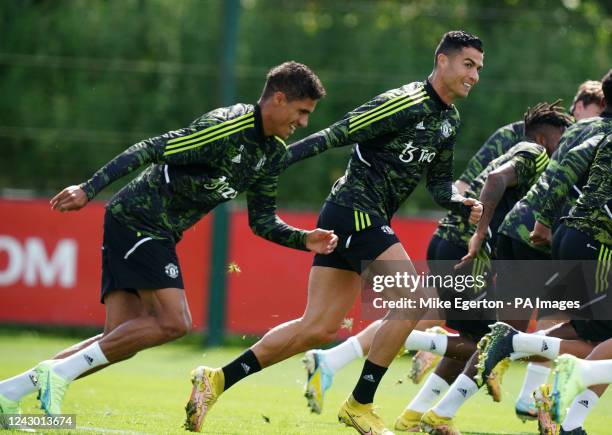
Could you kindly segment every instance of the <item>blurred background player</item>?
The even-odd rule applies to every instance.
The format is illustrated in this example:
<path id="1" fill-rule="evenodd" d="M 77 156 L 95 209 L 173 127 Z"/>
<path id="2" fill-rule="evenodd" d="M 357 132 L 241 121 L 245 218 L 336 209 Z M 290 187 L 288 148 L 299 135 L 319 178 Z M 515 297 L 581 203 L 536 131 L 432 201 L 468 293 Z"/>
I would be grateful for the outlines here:
<path id="1" fill-rule="evenodd" d="M 428 249 L 428 258 L 431 272 L 439 276 L 466 275 L 487 276 L 487 286 L 477 287 L 458 293 L 453 289 L 438 288 L 441 298 L 452 300 L 456 297 L 477 301 L 486 298 L 489 291 L 493 292 L 491 262 L 495 257 L 498 226 L 508 210 L 518 198 L 522 197 L 545 167 L 548 157 L 555 149 L 558 138 L 555 133 L 561 131 L 570 120 L 556 104 L 540 103 L 526 112 L 524 122 L 528 135 L 534 142 L 521 141 L 487 165 L 483 171 L 471 182 L 466 192 L 467 197 L 478 198 L 483 196 L 483 191 L 490 186 L 494 178 L 509 168 L 516 173 L 515 184 L 508 183 L 498 204 L 489 204 L 495 213 L 484 216 L 478 226 L 488 226 L 487 246 L 480 249 L 473 263 L 464 265 L 460 270 L 454 266 L 466 256 L 470 239 L 476 228 L 464 219 L 450 213 L 441 221 Z M 468 312 L 457 310 L 446 310 L 447 326 L 459 332 L 464 339 L 458 348 L 461 352 L 447 353 L 419 393 L 396 422 L 396 429 L 416 431 L 424 413 L 431 408 L 440 394 L 430 394 L 439 391 L 443 394 L 460 374 L 476 349 L 476 344 L 489 330 L 488 325 L 494 322 L 495 312 L 482 309 L 475 309 Z"/>
<path id="2" fill-rule="evenodd" d="M 483 176 L 479 197 L 483 204 L 483 215 L 476 227 L 466 228 L 467 234 L 458 233 L 467 253 L 455 267 L 456 271 L 466 266 L 478 256 L 484 244 L 488 243 L 495 248 L 496 256 L 499 255 L 499 238 L 496 230 L 508 211 L 525 193 L 536 180 L 547 164 L 549 157 L 554 151 L 565 128 L 572 123 L 572 119 L 558 105 L 558 101 L 552 104 L 542 103 L 528 109 L 525 115 L 526 135 L 525 140 L 511 148 L 507 154 L 495 160 L 488 166 L 495 166 Z M 461 405 L 479 390 L 472 378 L 476 372 L 475 365 L 477 354 L 474 353 L 442 399 L 431 409 L 423 413 L 420 422 L 421 429 L 429 433 L 456 433 L 452 419 Z M 475 319 L 465 326 L 467 331 L 476 336 L 484 335 L 494 313 L 484 312 L 482 320 Z M 496 284 L 500 283 L 499 271 Z"/>
<path id="3" fill-rule="evenodd" d="M 511 239 L 517 251 L 540 252 L 547 254 L 551 253 L 550 242 L 550 235 L 547 231 L 544 235 L 531 234 L 531 229 L 539 229 L 536 218 L 544 220 L 541 211 L 550 195 L 554 195 L 549 211 L 544 213 L 548 225 L 556 229 L 559 224 L 559 218 L 565 215 L 576 201 L 576 189 L 581 188 L 587 178 L 581 179 L 581 184 L 574 189 L 570 183 L 566 188 L 559 190 L 549 188 L 554 181 L 566 180 L 568 175 L 576 176 L 574 170 L 568 172 L 560 169 L 560 162 L 569 154 L 570 161 L 574 161 L 573 166 L 581 162 L 583 174 L 594 157 L 594 142 L 589 146 L 581 146 L 585 141 L 597 134 L 602 134 L 609 128 L 612 117 L 612 107 L 607 103 L 612 96 L 610 74 L 608 73 L 601 80 L 601 99 L 594 105 L 605 109 L 599 116 L 582 119 L 568 129 L 561 138 L 558 148 L 546 170 L 527 194 L 512 209 L 505 218 L 499 230 L 503 238 Z M 546 364 L 529 363 L 527 367 L 527 373 L 515 405 L 516 415 L 523 419 L 533 419 L 537 416 L 532 392 L 540 385 L 546 382 L 550 372 Z M 566 336 L 562 335 L 564 330 L 551 328 L 560 320 L 545 320 L 552 314 L 558 318 L 558 313 L 540 310 L 537 329 L 541 331 L 547 330 L 561 338 L 570 338 L 574 335 Z M 485 383 L 489 378 L 485 376 Z"/>
<path id="4" fill-rule="evenodd" d="M 501 127 L 490 136 L 476 153 L 469 161 L 466 168 L 455 184 L 458 189 L 462 192 L 467 188 L 472 179 L 476 177 L 486 167 L 489 162 L 503 154 L 520 141 L 524 136 L 524 121 L 522 120 Z M 603 94 L 600 81 L 588 80 L 579 85 L 570 108 L 570 114 L 574 117 L 576 121 L 597 116 L 600 114 L 604 107 L 603 98 Z"/>
<path id="5" fill-rule="evenodd" d="M 593 148 L 595 152 L 592 162 L 581 160 L 589 165 L 586 169 L 588 180 L 574 206 L 563 220 L 554 237 L 553 252 L 554 257 L 563 260 L 586 260 L 578 281 L 566 283 L 573 295 L 578 295 L 587 288 L 588 299 L 582 303 L 581 310 L 589 306 L 592 318 L 572 320 L 568 325 L 576 338 L 591 344 L 605 341 L 612 337 L 612 326 L 610 306 L 607 299 L 610 291 L 610 272 L 612 261 L 612 214 L 609 210 L 612 199 L 612 183 L 610 183 L 610 163 L 612 134 L 605 136 L 600 133 L 590 138 L 581 145 L 568 152 L 560 167 L 562 173 L 571 175 L 552 185 L 550 192 L 561 194 L 576 182 L 583 171 L 572 157 L 572 152 L 584 148 Z M 518 352 L 524 355 L 538 355 L 551 359 L 563 353 L 569 353 L 579 356 L 585 356 L 584 347 L 572 346 L 571 342 L 563 341 L 551 334 L 546 336 L 522 333 L 505 324 L 500 323 L 495 325 L 483 350 L 482 360 L 489 366 L 513 352 Z M 553 398 L 557 388 L 575 388 L 571 383 L 556 382 L 553 387 Z M 559 413 L 564 411 L 569 403 L 563 403 L 552 410 L 556 413 L 555 420 L 560 421 Z M 550 194 L 544 210 L 551 198 L 555 199 L 556 194 Z"/>

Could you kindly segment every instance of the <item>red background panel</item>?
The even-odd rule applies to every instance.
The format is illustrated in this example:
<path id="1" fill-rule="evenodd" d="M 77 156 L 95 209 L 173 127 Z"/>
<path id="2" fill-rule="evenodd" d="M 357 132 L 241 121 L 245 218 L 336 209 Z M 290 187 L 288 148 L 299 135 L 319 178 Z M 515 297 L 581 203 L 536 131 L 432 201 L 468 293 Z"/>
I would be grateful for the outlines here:
<path id="1" fill-rule="evenodd" d="M 229 274 L 228 285 L 227 328 L 229 332 L 253 334 L 260 334 L 282 322 L 301 317 L 306 304 L 308 274 L 313 254 L 286 248 L 266 241 L 252 234 L 248 225 L 247 211 L 232 212 L 229 259 L 239 265 L 241 272 Z M 424 260 L 428 243 L 436 227 L 436 221 L 423 219 L 394 219 L 392 226 L 410 256 L 414 260 Z M 318 214 L 281 212 L 280 214 L 284 221 L 293 226 L 310 229 L 315 227 Z M 358 300 L 346 318 L 354 319 L 353 333 L 365 327 L 369 322 L 360 321 Z M 341 331 L 342 336 L 350 335 L 349 331 Z"/>
<path id="2" fill-rule="evenodd" d="M 35 286 L 29 286 L 22 277 L 9 284 L 0 284 L 0 323 L 14 323 L 103 326 L 104 320 L 104 307 L 99 302 L 100 274 L 100 254 L 104 208 L 102 203 L 93 202 L 79 212 L 61 213 L 51 211 L 47 202 L 43 200 L 24 201 L 0 200 L 0 237 L 7 237 L 24 247 L 28 239 L 37 238 L 44 244 L 47 257 L 52 257 L 60 240 L 72 239 L 77 247 L 75 284 L 68 288 L 61 287 L 55 278 L 51 286 L 46 286 L 38 280 Z M 313 254 L 281 247 L 253 235 L 248 225 L 248 218 L 245 210 L 230 212 L 229 262 L 235 262 L 243 271 L 228 274 L 228 288 L 226 314 L 226 325 L 229 333 L 260 335 L 279 323 L 301 316 L 305 306 L 308 275 Z M 183 235 L 185 239 L 177 246 L 195 329 L 206 329 L 211 235 L 211 217 L 206 217 Z M 426 246 L 436 226 L 435 220 L 394 219 L 393 227 L 413 260 L 425 259 Z M 291 225 L 306 228 L 314 228 L 317 216 L 313 213 L 281 212 L 282 218 Z M 354 319 L 354 333 L 368 323 L 359 321 L 359 307 L 358 302 L 347 316 Z M 10 260 L 6 249 L 0 249 L 0 275 L 6 273 Z M 350 331 L 343 331 L 345 337 Z"/>
<path id="3" fill-rule="evenodd" d="M 38 286 L 30 287 L 21 277 L 17 282 L 0 287 L 0 322 L 100 326 L 104 324 L 104 306 L 99 303 L 101 250 L 104 208 L 103 203 L 94 202 L 78 212 L 62 213 L 52 211 L 46 200 L 22 201 L 0 200 L 0 236 L 7 236 L 18 240 L 23 248 L 28 238 L 43 239 L 48 258 L 52 255 L 60 239 L 70 239 L 76 241 L 77 251 L 76 282 L 71 288 L 63 288 L 57 284 L 47 287 L 38 282 Z M 207 302 L 207 288 L 209 268 L 210 219 L 205 219 L 185 233 L 184 240 L 177 246 L 195 326 L 201 330 L 206 322 L 204 307 Z M 0 271 L 6 271 L 9 260 L 7 250 L 0 250 Z"/>

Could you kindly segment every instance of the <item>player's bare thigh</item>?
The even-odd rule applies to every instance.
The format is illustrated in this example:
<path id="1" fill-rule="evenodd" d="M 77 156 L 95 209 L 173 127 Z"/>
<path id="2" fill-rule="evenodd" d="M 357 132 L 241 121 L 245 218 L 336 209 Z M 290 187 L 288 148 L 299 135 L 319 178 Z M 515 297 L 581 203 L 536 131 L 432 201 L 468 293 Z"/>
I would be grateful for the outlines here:
<path id="1" fill-rule="evenodd" d="M 119 289 L 105 294 L 104 300 L 106 315 L 104 333 L 107 334 L 123 323 L 147 314 L 144 306 L 138 294 Z"/>
<path id="2" fill-rule="evenodd" d="M 394 276 L 399 273 L 401 277 L 406 274 L 410 276 L 416 276 L 417 272 L 409 256 L 403 247 L 401 243 L 395 243 L 381 253 L 365 272 L 364 279 L 371 280 L 374 275 Z M 426 294 L 426 290 L 421 287 L 413 288 L 409 286 L 404 286 L 405 282 L 401 281 L 399 286 L 385 286 L 385 290 L 380 295 L 387 299 L 396 299 L 406 297 L 411 298 L 422 297 Z"/>
<path id="3" fill-rule="evenodd" d="M 307 305 L 301 321 L 315 323 L 322 322 L 329 328 L 338 328 L 350 308 L 351 308 L 360 290 L 360 277 L 356 272 L 340 269 L 322 266 L 313 266 L 310 271 L 308 287 L 308 296 Z"/>

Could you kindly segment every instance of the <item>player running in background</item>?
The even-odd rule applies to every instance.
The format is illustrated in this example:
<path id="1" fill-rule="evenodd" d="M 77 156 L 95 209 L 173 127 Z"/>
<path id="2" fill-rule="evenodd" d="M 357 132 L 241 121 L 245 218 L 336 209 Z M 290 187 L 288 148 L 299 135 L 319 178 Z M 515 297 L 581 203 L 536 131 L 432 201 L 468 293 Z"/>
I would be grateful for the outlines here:
<path id="1" fill-rule="evenodd" d="M 558 105 L 558 101 L 552 104 L 541 103 L 528 110 L 525 115 L 526 136 L 524 140 L 510 149 L 507 153 L 490 163 L 483 173 L 471 183 L 477 186 L 480 184 L 481 188 L 477 189 L 484 208 L 482 217 L 475 229 L 453 219 L 449 219 L 440 229 L 439 235 L 446 237 L 437 242 L 446 245 L 441 257 L 462 260 L 454 269 L 458 271 L 470 265 L 470 260 L 479 259 L 475 265 L 477 274 L 485 269 L 477 264 L 490 262 L 489 252 L 498 252 L 499 235 L 497 229 L 507 213 L 512 207 L 531 187 L 545 168 L 566 127 L 572 123 L 572 119 Z M 460 374 L 455 371 L 452 378 L 457 376 L 447 392 L 435 406 L 422 414 L 420 421 L 421 429 L 429 433 L 457 433 L 452 420 L 461 405 L 479 389 L 472 379 L 475 373 L 476 354 L 474 352 Z M 458 329 L 467 336 L 477 340 L 487 332 L 488 326 L 494 318 L 495 312 L 480 311 L 469 313 L 467 320 L 452 322 L 451 327 Z M 451 250 L 453 246 L 461 243 L 463 254 L 457 249 Z M 450 228 L 446 228 L 446 224 L 455 224 Z M 468 189 L 468 194 L 476 194 Z M 442 273 L 452 273 L 451 269 Z M 498 274 L 497 283 L 502 277 Z"/>
<path id="2" fill-rule="evenodd" d="M 543 210 L 561 194 L 575 184 L 584 171 L 576 158 L 572 158 L 571 152 L 584 147 L 595 148 L 595 156 L 591 162 L 583 160 L 579 161 L 587 164 L 588 180 L 574 206 L 562 222 L 554 237 L 553 252 L 555 258 L 569 260 L 588 260 L 577 282 L 568 282 L 571 291 L 586 288 L 590 299 L 582 304 L 582 308 L 590 305 L 592 319 L 586 320 L 572 320 L 571 325 L 577 338 L 590 343 L 601 342 L 612 338 L 612 322 L 610 318 L 610 305 L 606 299 L 610 291 L 610 278 L 612 243 L 612 214 L 609 209 L 612 204 L 612 133 L 609 127 L 607 137 L 600 133 L 592 137 L 568 153 L 560 164 L 560 168 L 566 176 L 551 185 L 551 192 Z M 520 352 L 526 355 L 538 355 L 551 359 L 561 354 L 568 353 L 576 355 L 569 342 L 553 337 L 522 333 L 505 324 L 497 324 L 490 336 L 487 345 L 483 349 L 483 360 L 486 365 L 494 364 L 496 360 L 512 352 Z M 554 383 L 552 392 L 553 404 L 552 411 L 554 420 L 560 421 L 571 400 L 587 386 L 598 383 L 585 384 L 580 389 L 566 369 L 561 369 L 562 376 Z M 601 389 L 593 392 L 586 391 L 578 400 L 588 400 L 580 409 L 573 409 L 577 413 L 563 428 L 568 432 L 581 426 L 588 412 L 584 408 L 591 409 L 597 397 L 604 393 Z M 611 355 L 594 350 L 586 359 L 609 359 Z M 573 358 L 565 357 L 561 366 L 572 365 Z"/>
<path id="3" fill-rule="evenodd" d="M 192 395 L 187 407 L 187 428 L 199 431 L 206 415 L 221 393 L 246 376 L 292 356 L 333 340 L 361 288 L 362 260 L 396 260 L 407 273 L 416 274 L 408 256 L 390 226 L 390 220 L 402 202 L 409 197 L 422 176 L 426 174 L 427 187 L 436 202 L 476 221 L 480 216 L 481 208 L 477 201 L 458 196 L 452 189 L 452 163 L 459 118 L 457 109 L 451 104 L 457 99 L 466 97 L 478 80 L 483 58 L 482 45 L 478 38 L 461 31 L 445 33 L 436 51 L 434 70 L 427 80 L 408 84 L 386 92 L 350 112 L 342 119 L 328 128 L 306 138 L 290 147 L 291 163 L 312 156 L 331 148 L 355 144 L 345 175 L 336 182 L 320 214 L 318 225 L 334 232 L 340 236 L 338 247 L 329 257 L 316 255 L 310 272 L 307 305 L 302 317 L 273 328 L 258 342 L 235 360 L 222 368 L 214 369 L 202 366 L 194 370 Z M 371 407 L 374 393 L 387 368 L 416 322 L 411 320 L 384 320 L 376 333 L 357 388 L 340 410 L 339 419 L 360 431 L 378 434 L 385 432 L 384 423 Z"/>
<path id="4" fill-rule="evenodd" d="M 287 150 L 283 141 L 299 127 L 306 127 L 310 114 L 325 91 L 318 78 L 307 66 L 294 62 L 286 62 L 272 69 L 268 74 L 262 95 L 257 105 L 239 104 L 214 110 L 195 120 L 190 126 L 139 142 L 114 158 L 83 184 L 66 188 L 51 200 L 52 209 L 62 212 L 81 209 L 110 183 L 144 166 L 141 174 L 114 195 L 106 207 L 103 244 L 101 301 L 105 304 L 106 316 L 104 332 L 61 352 L 56 356 L 13 378 L 0 382 L 0 413 L 19 413 L 19 402 L 23 396 L 39 389 L 41 406 L 47 414 L 60 414 L 62 401 L 69 385 L 74 379 L 131 357 L 141 350 L 174 340 L 186 334 L 192 324 L 175 247 L 184 232 L 220 203 L 231 200 L 241 192 L 247 192 L 250 226 L 256 234 L 285 246 L 324 254 L 333 251 L 338 238 L 329 230 L 304 231 L 287 225 L 276 216 L 276 193 L 278 177 L 284 166 Z"/>
<path id="5" fill-rule="evenodd" d="M 487 298 L 488 291 L 493 290 L 490 264 L 495 250 L 498 226 L 508 210 L 529 188 L 545 167 L 549 156 L 555 149 L 560 132 L 570 120 L 560 107 L 555 104 L 540 103 L 526 112 L 524 122 L 527 133 L 527 140 L 521 141 L 501 156 L 495 159 L 471 182 L 466 191 L 466 197 L 479 198 L 484 188 L 489 188 L 493 178 L 510 167 L 516 175 L 516 184 L 507 187 L 502 200 L 495 207 L 495 212 L 488 225 L 489 235 L 486 249 L 481 249 L 475 261 L 456 271 L 453 267 L 468 253 L 468 244 L 475 228 L 459 216 L 450 213 L 441 221 L 429 245 L 428 258 L 431 272 L 437 276 L 467 275 L 488 277 L 486 286 L 476 286 L 461 293 L 456 292 L 454 288 L 437 288 L 441 297 L 451 301 L 456 297 L 474 301 Z M 421 418 L 434 404 L 462 372 L 465 365 L 476 349 L 476 344 L 489 330 L 488 325 L 494 322 L 494 313 L 475 309 L 467 313 L 457 310 L 446 310 L 447 326 L 459 332 L 462 340 L 454 349 L 450 346 L 441 362 L 396 422 L 395 429 L 413 431 L 418 430 Z M 448 337 L 449 345 L 458 338 Z"/>
<path id="6" fill-rule="evenodd" d="M 578 284 L 570 281 L 567 285 L 573 288 L 577 286 L 587 289 L 587 300 L 582 302 L 582 307 L 588 307 L 592 312 L 590 320 L 573 320 L 571 324 L 580 339 L 596 342 L 605 340 L 612 337 L 612 322 L 606 319 L 610 318 L 609 306 L 605 299 L 610 289 L 609 281 L 612 241 L 612 215 L 610 208 L 612 185 L 610 181 L 610 144 L 612 125 L 608 117 L 601 120 L 608 135 L 604 136 L 603 132 L 596 134 L 577 147 L 568 152 L 559 165 L 559 177 L 552 180 L 546 200 L 536 216 L 541 225 L 550 225 L 552 215 L 572 187 L 580 184 L 579 180 L 588 175 L 588 180 L 568 217 L 564 218 L 554 236 L 553 251 L 555 258 L 562 260 L 587 260 L 584 271 L 580 274 Z M 482 361 L 485 369 L 501 357 L 513 351 L 532 353 L 534 345 L 541 345 L 542 340 L 513 330 L 508 325 L 500 324 L 492 331 L 487 345 L 483 347 Z M 553 358 L 565 350 L 559 348 L 559 339 L 546 337 L 550 343 L 545 347 L 556 350 L 549 358 Z M 604 79 L 604 92 L 610 92 L 610 88 L 605 85 L 612 84 L 612 70 Z M 547 234 L 536 230 L 533 235 L 540 243 L 547 238 Z"/>
<path id="7" fill-rule="evenodd" d="M 550 233 L 546 231 L 540 236 L 541 225 L 535 224 L 536 214 L 550 226 L 556 228 L 560 217 L 565 215 L 576 200 L 575 189 L 572 185 L 578 184 L 577 188 L 585 183 L 586 177 L 578 183 L 576 171 L 580 168 L 579 173 L 585 175 L 594 156 L 596 142 L 587 140 L 598 134 L 604 134 L 612 127 L 612 106 L 609 102 L 612 97 L 612 76 L 609 71 L 602 79 L 603 97 L 601 103 L 605 108 L 600 116 L 583 119 L 568 129 L 560 141 L 559 148 L 552 158 L 548 168 L 523 199 L 517 203 L 506 217 L 500 228 L 501 237 L 511 239 L 516 250 L 531 253 L 537 251 L 547 254 L 550 252 Z M 540 385 L 546 382 L 550 371 L 547 366 L 530 363 L 527 367 L 528 371 L 515 406 L 516 413 L 520 418 L 533 419 L 537 416 L 532 392 Z M 562 189 L 551 189 L 552 184 L 569 179 L 577 179 Z M 570 163 L 569 171 L 560 168 L 560 163 L 567 155 Z M 533 243 L 529 234 L 536 225 L 535 240 L 539 243 Z M 556 335 L 564 331 L 543 327 Z M 554 195 L 549 207 L 544 205 L 550 195 Z M 551 314 L 545 311 L 538 314 L 542 317 Z M 488 381 L 486 372 L 483 381 Z"/>
<path id="8" fill-rule="evenodd" d="M 519 142 L 524 136 L 524 123 L 522 120 L 504 126 L 495 131 L 485 142 L 477 152 L 469 161 L 466 168 L 455 184 L 458 189 L 462 192 L 467 188 L 472 179 L 476 177 L 486 167 L 489 162 L 505 153 L 513 146 Z M 574 117 L 576 121 L 597 116 L 600 114 L 604 106 L 601 86 L 601 82 L 592 80 L 588 80 L 580 84 L 574 98 L 570 110 L 570 114 Z"/>

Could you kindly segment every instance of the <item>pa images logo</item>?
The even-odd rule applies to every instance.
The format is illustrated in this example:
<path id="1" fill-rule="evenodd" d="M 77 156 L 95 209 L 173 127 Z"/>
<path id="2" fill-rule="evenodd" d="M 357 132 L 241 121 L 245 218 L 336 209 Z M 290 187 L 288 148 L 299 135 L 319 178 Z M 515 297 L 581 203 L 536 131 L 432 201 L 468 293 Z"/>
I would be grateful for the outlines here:
<path id="1" fill-rule="evenodd" d="M 174 279 L 178 277 L 179 275 L 179 271 L 178 266 L 172 263 L 168 263 L 165 267 L 165 272 L 167 276 Z"/>

